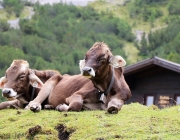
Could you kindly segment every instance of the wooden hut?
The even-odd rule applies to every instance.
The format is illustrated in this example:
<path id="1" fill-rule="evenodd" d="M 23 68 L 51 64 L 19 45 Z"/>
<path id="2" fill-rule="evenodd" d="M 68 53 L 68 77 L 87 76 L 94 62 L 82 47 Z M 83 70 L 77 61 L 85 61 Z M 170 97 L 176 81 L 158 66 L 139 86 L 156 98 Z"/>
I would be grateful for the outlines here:
<path id="1" fill-rule="evenodd" d="M 140 102 L 138 103 L 143 104 L 149 106 L 153 104 L 158 106 L 160 108 L 177 104 L 180 104 L 180 64 L 175 63 L 158 57 L 154 57 L 149 59 L 144 60 L 132 65 L 125 67 L 124 76 L 125 74 L 125 79 L 129 86 L 131 90 L 132 94 L 132 98 L 127 101 L 127 103 Z"/>

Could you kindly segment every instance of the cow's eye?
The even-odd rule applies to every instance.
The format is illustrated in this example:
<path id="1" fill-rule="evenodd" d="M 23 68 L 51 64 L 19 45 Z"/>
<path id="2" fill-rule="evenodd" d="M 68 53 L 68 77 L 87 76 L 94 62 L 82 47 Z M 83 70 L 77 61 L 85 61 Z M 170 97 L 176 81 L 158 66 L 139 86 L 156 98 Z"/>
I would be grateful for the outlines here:
<path id="1" fill-rule="evenodd" d="M 101 58 L 102 59 L 97 59 L 97 62 L 100 63 L 104 63 L 105 61 L 105 59 Z"/>
<path id="2" fill-rule="evenodd" d="M 18 78 L 21 80 L 24 80 L 25 76 L 26 75 L 22 75 Z"/>
<path id="3" fill-rule="evenodd" d="M 105 64 L 105 59 L 101 59 L 100 58 L 99 63 L 104 64 Z"/>

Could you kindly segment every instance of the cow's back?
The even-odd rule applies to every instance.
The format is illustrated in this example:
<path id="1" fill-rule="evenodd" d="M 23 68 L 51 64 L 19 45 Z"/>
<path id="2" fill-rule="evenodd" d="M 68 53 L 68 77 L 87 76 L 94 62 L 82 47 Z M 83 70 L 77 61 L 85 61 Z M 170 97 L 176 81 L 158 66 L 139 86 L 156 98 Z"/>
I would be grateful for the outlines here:
<path id="1" fill-rule="evenodd" d="M 94 86 L 90 80 L 80 75 L 68 76 L 70 75 L 65 75 L 62 77 L 64 78 L 59 81 L 59 82 L 54 88 L 51 93 L 48 100 L 48 103 L 54 106 L 55 107 L 60 104 L 65 103 L 66 103 L 66 98 L 70 96 L 76 92 L 80 90 L 87 89 L 87 88 L 90 89 L 94 88 Z"/>

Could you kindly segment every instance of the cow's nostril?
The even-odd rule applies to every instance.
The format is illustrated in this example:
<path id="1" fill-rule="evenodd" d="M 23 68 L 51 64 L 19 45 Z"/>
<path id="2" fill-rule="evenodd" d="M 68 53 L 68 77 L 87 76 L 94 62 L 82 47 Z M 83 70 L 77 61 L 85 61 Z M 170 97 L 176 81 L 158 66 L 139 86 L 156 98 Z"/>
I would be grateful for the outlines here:
<path id="1" fill-rule="evenodd" d="M 8 94 L 8 95 L 12 92 L 8 89 L 3 89 L 2 92 L 4 94 Z"/>
<path id="2" fill-rule="evenodd" d="M 82 72 L 83 76 L 89 76 L 87 77 L 91 76 L 89 77 L 93 76 L 94 77 L 95 76 L 95 72 L 94 72 L 93 68 L 89 67 L 85 67 L 82 69 L 83 73 Z"/>
<path id="3" fill-rule="evenodd" d="M 89 67 L 84 67 L 83 70 L 85 72 L 91 72 L 91 68 Z"/>

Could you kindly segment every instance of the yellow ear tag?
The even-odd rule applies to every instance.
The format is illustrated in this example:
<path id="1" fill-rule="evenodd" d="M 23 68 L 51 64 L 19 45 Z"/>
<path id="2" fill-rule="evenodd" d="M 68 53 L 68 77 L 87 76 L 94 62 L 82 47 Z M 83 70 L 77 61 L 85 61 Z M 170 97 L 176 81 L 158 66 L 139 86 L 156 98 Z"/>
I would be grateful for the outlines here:
<path id="1" fill-rule="evenodd" d="M 102 93 L 100 99 L 99 100 L 103 103 L 105 104 L 107 101 L 107 99 L 105 95 L 103 94 L 105 93 Z"/>

